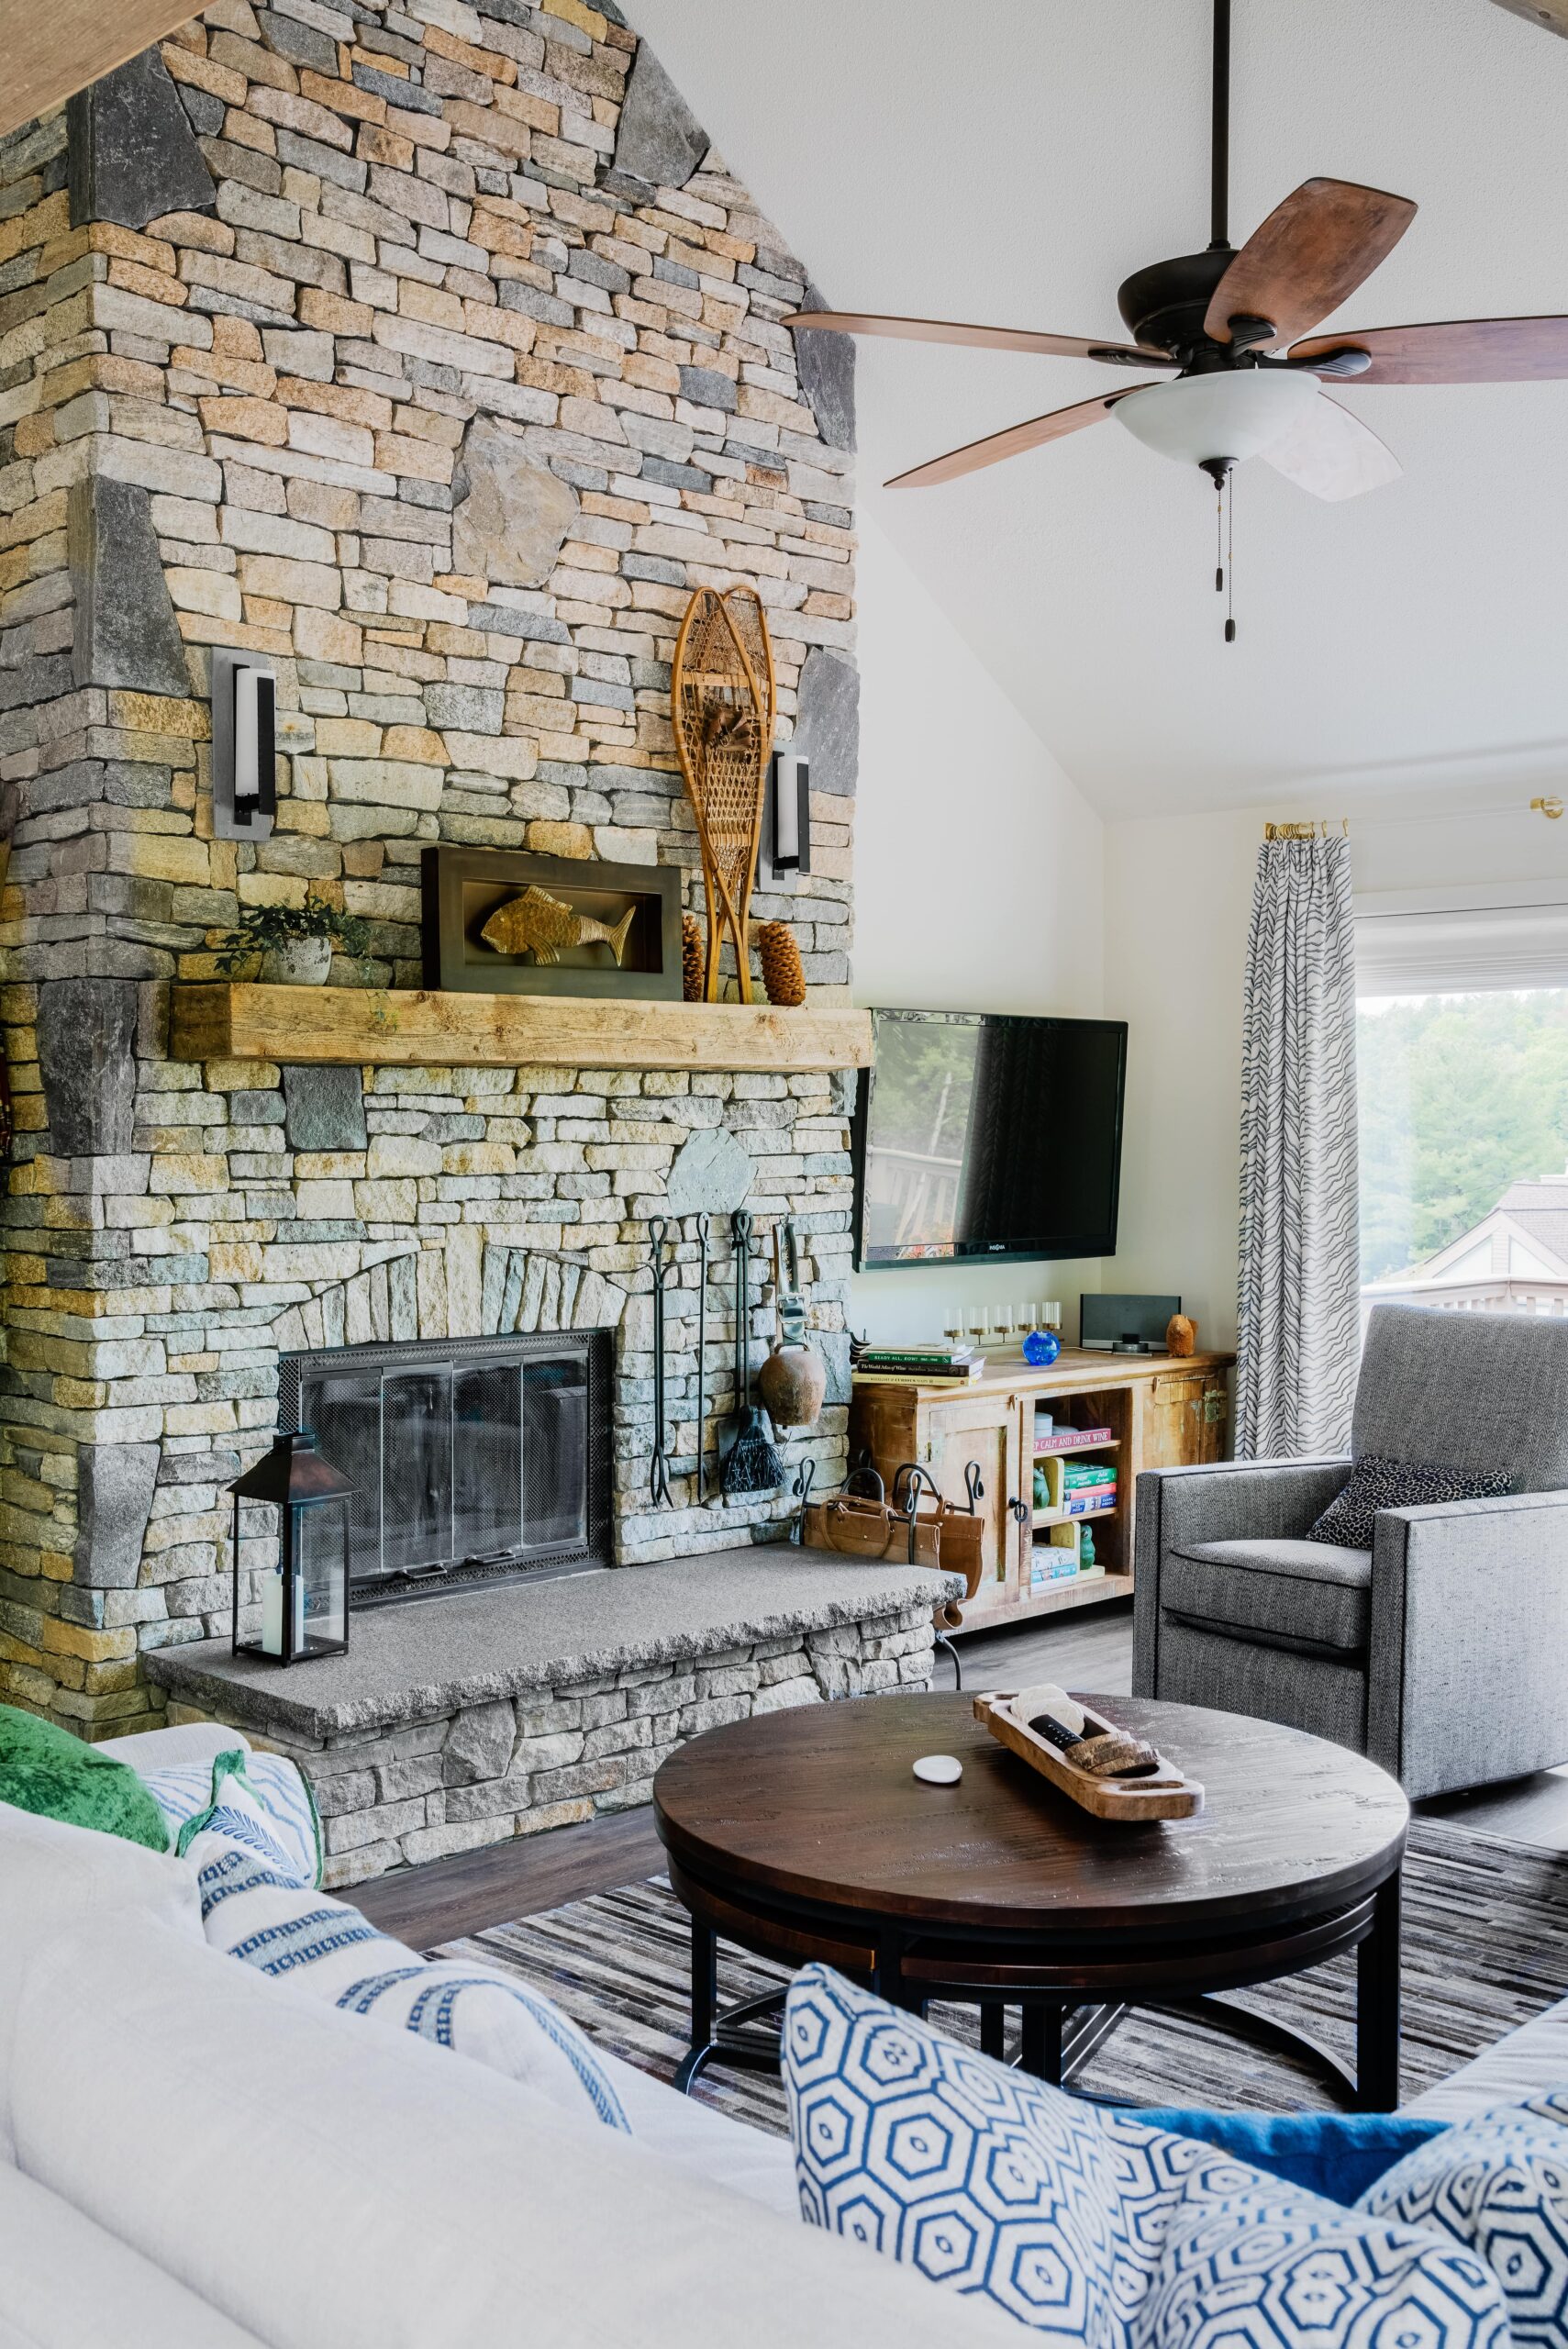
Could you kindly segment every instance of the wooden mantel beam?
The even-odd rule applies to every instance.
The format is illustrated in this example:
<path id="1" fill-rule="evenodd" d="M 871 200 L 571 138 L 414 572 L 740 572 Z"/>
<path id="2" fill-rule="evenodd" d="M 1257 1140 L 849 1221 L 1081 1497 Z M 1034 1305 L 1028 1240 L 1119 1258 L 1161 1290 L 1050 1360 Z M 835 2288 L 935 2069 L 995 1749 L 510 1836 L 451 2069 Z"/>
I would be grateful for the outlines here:
<path id="1" fill-rule="evenodd" d="M 187 0 L 0 0 L 0 137 L 61 103 L 185 23 L 194 12 Z"/>
<path id="2" fill-rule="evenodd" d="M 789 1073 L 840 1071 L 871 1064 L 871 1014 L 836 1002 L 796 1008 L 457 992 L 372 990 L 214 982 L 180 985 L 172 990 L 171 1052 L 178 1060 L 226 1059 L 417 1066 L 537 1065 L 573 1068 Z"/>

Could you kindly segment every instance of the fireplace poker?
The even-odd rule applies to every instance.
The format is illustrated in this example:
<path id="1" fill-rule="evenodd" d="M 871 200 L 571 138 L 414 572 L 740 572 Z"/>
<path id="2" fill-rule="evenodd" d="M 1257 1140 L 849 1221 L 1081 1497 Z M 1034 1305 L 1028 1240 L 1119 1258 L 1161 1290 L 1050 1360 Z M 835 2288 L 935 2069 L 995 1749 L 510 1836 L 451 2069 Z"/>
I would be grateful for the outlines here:
<path id="1" fill-rule="evenodd" d="M 699 1506 L 706 1502 L 706 1304 L 710 1218 L 705 1211 L 695 1218 L 699 1245 L 699 1279 L 697 1321 L 696 1497 Z"/>
<path id="2" fill-rule="evenodd" d="M 651 1464 L 650 1490 L 652 1506 L 669 1505 L 671 1498 L 668 1459 L 665 1448 L 665 1277 L 664 1247 L 667 1224 L 664 1219 L 652 1219 L 649 1225 L 652 1284 L 654 1442 Z"/>

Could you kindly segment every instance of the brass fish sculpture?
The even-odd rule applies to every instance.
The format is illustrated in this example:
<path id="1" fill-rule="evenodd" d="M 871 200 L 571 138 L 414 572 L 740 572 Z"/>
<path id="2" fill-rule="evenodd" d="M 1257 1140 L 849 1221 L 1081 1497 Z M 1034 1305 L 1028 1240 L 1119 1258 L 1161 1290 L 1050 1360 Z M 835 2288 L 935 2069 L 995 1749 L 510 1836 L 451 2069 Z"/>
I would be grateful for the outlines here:
<path id="1" fill-rule="evenodd" d="M 609 947 L 619 968 L 638 909 L 635 904 L 614 927 L 579 913 L 573 906 L 535 886 L 530 886 L 523 895 L 499 907 L 481 929 L 482 940 L 500 953 L 517 954 L 529 949 L 538 964 L 557 964 L 561 949 L 602 942 Z"/>

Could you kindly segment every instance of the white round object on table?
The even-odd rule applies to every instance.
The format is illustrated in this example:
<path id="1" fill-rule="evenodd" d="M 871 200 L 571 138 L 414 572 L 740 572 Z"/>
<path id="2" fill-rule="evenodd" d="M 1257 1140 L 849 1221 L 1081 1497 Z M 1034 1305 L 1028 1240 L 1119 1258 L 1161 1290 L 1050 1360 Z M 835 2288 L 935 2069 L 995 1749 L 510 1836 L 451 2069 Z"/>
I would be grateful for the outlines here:
<path id="1" fill-rule="evenodd" d="M 956 1757 L 945 1754 L 933 1754 L 919 1758 L 913 1764 L 913 1774 L 918 1781 L 935 1785 L 949 1785 L 957 1783 L 962 1777 L 962 1765 Z"/>

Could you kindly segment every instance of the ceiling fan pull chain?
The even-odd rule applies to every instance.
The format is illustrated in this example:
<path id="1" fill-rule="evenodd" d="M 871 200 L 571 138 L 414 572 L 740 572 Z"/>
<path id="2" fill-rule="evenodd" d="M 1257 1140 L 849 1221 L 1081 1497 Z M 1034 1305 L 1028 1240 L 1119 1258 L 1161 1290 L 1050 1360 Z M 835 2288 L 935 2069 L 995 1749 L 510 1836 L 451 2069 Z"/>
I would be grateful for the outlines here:
<path id="1" fill-rule="evenodd" d="M 1224 593 L 1226 582 L 1224 527 L 1225 510 L 1224 476 L 1220 475 L 1216 484 L 1217 501 L 1217 562 L 1215 578 L 1216 593 Z"/>
<path id="2" fill-rule="evenodd" d="M 1227 616 L 1224 633 L 1227 644 L 1236 641 L 1237 630 L 1234 616 L 1234 486 L 1235 468 L 1229 468 L 1225 475 L 1225 489 L 1227 536 L 1226 573 L 1227 576 Z"/>

